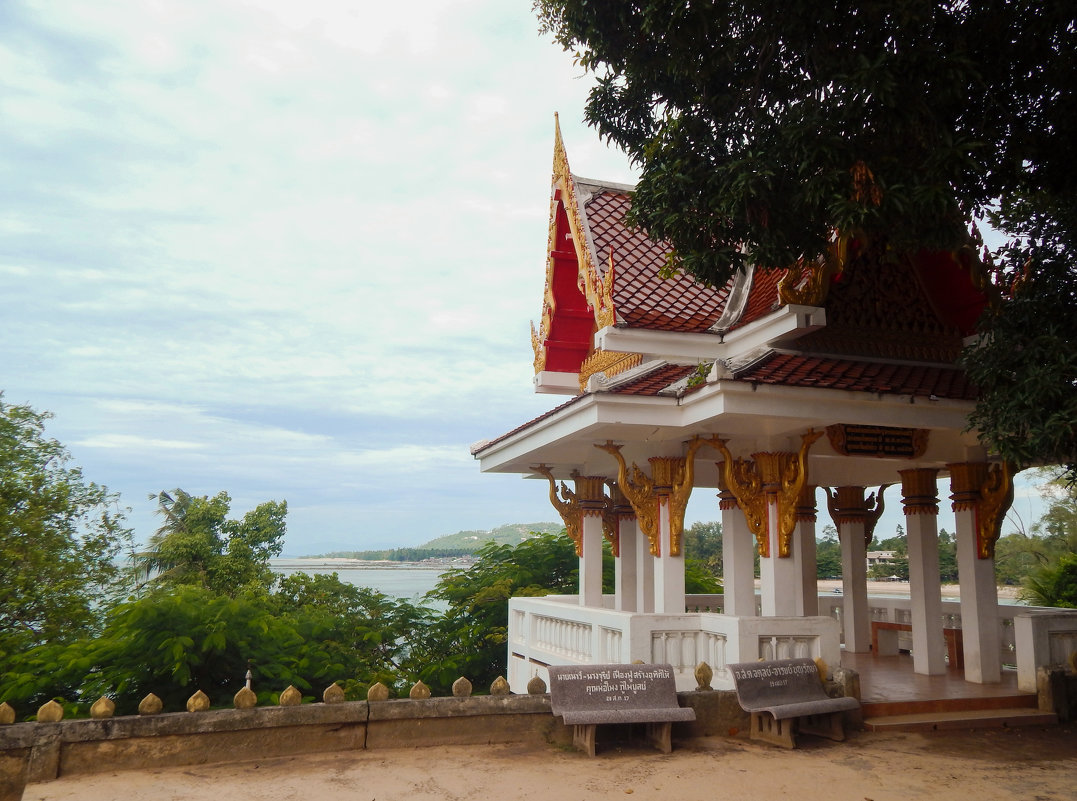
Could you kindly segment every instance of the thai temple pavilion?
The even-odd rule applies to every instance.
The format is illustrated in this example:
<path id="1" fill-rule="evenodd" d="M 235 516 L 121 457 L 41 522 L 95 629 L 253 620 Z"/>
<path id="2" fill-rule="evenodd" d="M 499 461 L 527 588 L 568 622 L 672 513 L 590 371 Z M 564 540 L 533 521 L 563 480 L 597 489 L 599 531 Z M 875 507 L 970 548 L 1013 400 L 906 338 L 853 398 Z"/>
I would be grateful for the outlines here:
<path id="1" fill-rule="evenodd" d="M 952 502 L 956 515 L 965 680 L 997 683 L 1001 665 L 993 551 L 1001 520 L 1012 498 L 1012 472 L 990 458 L 966 426 L 976 393 L 955 361 L 985 302 L 981 266 L 974 252 L 932 253 L 882 264 L 855 239 L 836 237 L 827 259 L 776 270 L 744 269 L 723 287 L 706 287 L 683 275 L 662 277 L 669 248 L 624 225 L 633 187 L 579 178 L 571 173 L 559 129 L 556 136 L 542 320 L 533 329 L 535 391 L 570 396 L 549 412 L 471 450 L 485 472 L 516 473 L 543 480 L 581 559 L 579 596 L 511 600 L 508 674 L 515 692 L 551 663 L 670 662 L 678 671 L 679 687 L 695 687 L 691 672 L 700 660 L 713 667 L 717 686 L 730 686 L 724 665 L 766 657 L 813 656 L 838 665 L 842 638 L 846 652 L 867 652 L 871 643 L 865 552 L 889 485 L 889 502 L 904 505 L 910 565 L 912 654 L 916 673 L 933 674 L 947 671 L 947 642 L 941 609 L 936 520 L 940 502 Z M 688 497 L 699 490 L 716 495 L 723 533 L 724 596 L 686 598 L 682 525 Z M 839 614 L 821 614 L 816 584 L 816 497 L 824 497 L 841 539 L 844 589 Z M 616 566 L 614 595 L 602 595 L 602 539 L 611 542 Z M 939 501 L 938 479 L 949 477 L 950 499 Z M 754 553 L 760 556 L 760 594 L 754 589 Z"/>

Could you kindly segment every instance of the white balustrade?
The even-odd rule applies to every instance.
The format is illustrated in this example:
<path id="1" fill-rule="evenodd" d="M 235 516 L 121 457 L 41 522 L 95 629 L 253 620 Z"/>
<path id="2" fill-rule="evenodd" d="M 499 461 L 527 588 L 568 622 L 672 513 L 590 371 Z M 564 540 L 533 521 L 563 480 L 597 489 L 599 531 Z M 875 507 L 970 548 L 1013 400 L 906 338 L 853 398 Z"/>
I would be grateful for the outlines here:
<path id="1" fill-rule="evenodd" d="M 722 609 L 722 595 L 688 596 L 684 615 L 661 615 L 618 612 L 605 603 L 601 609 L 580 607 L 576 595 L 510 599 L 509 680 L 514 692 L 524 692 L 531 676 L 539 675 L 548 680 L 544 667 L 551 664 L 626 663 L 637 661 L 672 664 L 680 690 L 695 688 L 694 669 L 703 660 L 713 669 L 716 689 L 732 688 L 732 680 L 726 669 L 727 663 L 771 658 L 822 657 L 831 667 L 840 664 L 844 596 L 825 593 L 819 596 L 820 616 L 811 618 L 735 617 L 700 610 Z M 1064 662 L 1077 647 L 1077 612 L 1012 605 L 999 605 L 1001 659 L 1004 665 L 1018 668 L 1020 687 L 1035 690 L 1035 671 L 1041 665 Z M 870 620 L 907 623 L 911 621 L 910 599 L 870 597 Z M 944 628 L 961 628 L 960 602 L 944 599 L 942 606 Z"/>

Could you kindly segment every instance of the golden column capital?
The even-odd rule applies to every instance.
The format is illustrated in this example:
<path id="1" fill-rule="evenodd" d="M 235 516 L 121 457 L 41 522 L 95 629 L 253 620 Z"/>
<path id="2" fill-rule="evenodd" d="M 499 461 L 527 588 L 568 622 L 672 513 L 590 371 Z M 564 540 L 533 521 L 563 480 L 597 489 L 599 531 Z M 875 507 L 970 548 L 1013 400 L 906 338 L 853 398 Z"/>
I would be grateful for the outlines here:
<path id="1" fill-rule="evenodd" d="M 738 508 L 738 503 L 735 494 L 728 487 L 724 476 L 725 468 L 725 462 L 715 462 L 718 472 L 718 487 L 719 509 L 722 511 L 729 511 Z"/>
<path id="2" fill-rule="evenodd" d="M 952 508 L 954 512 L 974 510 L 978 507 L 981 500 L 981 489 L 986 481 L 988 473 L 988 464 L 983 462 L 948 463 L 947 467 L 951 475 L 951 494 Z"/>
<path id="3" fill-rule="evenodd" d="M 653 477 L 649 477 L 633 463 L 631 476 L 619 446 L 610 441 L 594 446 L 613 455 L 618 463 L 617 484 L 635 511 L 642 531 L 648 536 L 651 555 L 661 556 L 661 548 L 659 518 L 662 501 L 668 502 L 670 534 L 669 555 L 680 556 L 684 514 L 694 481 L 694 454 L 705 445 L 715 446 L 716 439 L 697 437 L 687 442 L 687 455 L 683 457 L 652 457 L 648 459 Z"/>
<path id="4" fill-rule="evenodd" d="M 718 440 L 715 446 L 725 458 L 721 468 L 722 478 L 744 512 L 749 528 L 756 537 L 761 557 L 770 557 L 770 551 L 767 533 L 767 507 L 772 500 L 776 502 L 778 514 L 778 556 L 784 558 L 792 555 L 791 539 L 797 520 L 797 503 L 808 480 L 807 456 L 811 446 L 824 434 L 811 429 L 801 436 L 801 446 L 798 452 L 760 452 L 752 454 L 752 461 L 733 458 L 723 440 Z"/>
<path id="5" fill-rule="evenodd" d="M 939 510 L 938 505 L 938 496 L 936 484 L 938 469 L 934 468 L 912 468 L 898 471 L 901 478 L 904 512 L 906 516 L 921 514 L 937 515 Z"/>
<path id="6" fill-rule="evenodd" d="M 947 464 L 951 474 L 951 496 L 954 512 L 973 510 L 977 543 L 977 556 L 981 559 L 994 558 L 996 545 L 1006 513 L 1012 505 L 1014 493 L 1013 478 L 1018 471 L 1014 465 L 1008 462 L 989 464 L 985 462 Z"/>
<path id="7" fill-rule="evenodd" d="M 796 520 L 799 522 L 817 522 L 817 507 L 815 494 L 817 487 L 811 484 L 805 484 L 797 500 L 796 507 Z"/>
<path id="8" fill-rule="evenodd" d="M 606 502 L 603 517 L 603 530 L 605 538 L 610 542 L 612 552 L 614 557 L 620 557 L 620 522 L 635 518 L 635 512 L 630 503 L 616 482 L 612 480 L 606 480 L 606 485 L 609 490 L 609 496 Z"/>
<path id="9" fill-rule="evenodd" d="M 865 547 L 870 545 L 878 520 L 885 509 L 884 494 L 890 484 L 879 486 L 878 494 L 872 493 L 865 497 L 865 488 L 858 486 L 847 486 L 835 488 L 833 493 L 830 489 L 826 489 L 828 510 L 838 528 L 843 524 L 861 522 L 864 526 L 864 537 Z"/>

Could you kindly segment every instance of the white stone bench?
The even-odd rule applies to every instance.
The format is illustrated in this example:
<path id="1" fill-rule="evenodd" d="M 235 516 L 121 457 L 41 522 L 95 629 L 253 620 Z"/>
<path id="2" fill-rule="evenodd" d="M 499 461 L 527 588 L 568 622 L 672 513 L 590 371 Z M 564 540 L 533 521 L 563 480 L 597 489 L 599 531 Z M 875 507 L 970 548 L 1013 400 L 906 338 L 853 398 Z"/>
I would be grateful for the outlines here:
<path id="1" fill-rule="evenodd" d="M 595 754 L 596 725 L 647 723 L 647 740 L 663 753 L 671 753 L 671 723 L 696 720 L 694 709 L 679 707 L 674 676 L 671 665 L 622 664 L 549 666 L 551 703 L 554 714 L 562 716 L 566 725 L 573 725 L 573 744 L 593 758 Z"/>
<path id="2" fill-rule="evenodd" d="M 815 662 L 810 658 L 729 664 L 741 707 L 751 715 L 750 738 L 790 748 L 794 748 L 797 731 L 840 741 L 845 738 L 842 723 L 843 712 L 859 708 L 859 700 L 847 697 L 832 698 L 826 695 Z"/>

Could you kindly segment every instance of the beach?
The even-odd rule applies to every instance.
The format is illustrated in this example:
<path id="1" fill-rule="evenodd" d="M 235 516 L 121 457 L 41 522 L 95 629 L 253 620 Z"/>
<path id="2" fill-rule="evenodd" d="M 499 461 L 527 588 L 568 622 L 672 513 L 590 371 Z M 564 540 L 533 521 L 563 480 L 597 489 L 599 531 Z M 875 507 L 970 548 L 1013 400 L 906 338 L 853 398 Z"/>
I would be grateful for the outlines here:
<path id="1" fill-rule="evenodd" d="M 867 581 L 867 592 L 869 596 L 910 596 L 910 583 L 906 581 Z M 1011 603 L 1016 600 L 1020 588 L 1016 586 L 998 586 L 997 591 L 999 601 Z M 842 580 L 819 580 L 817 584 L 819 593 L 824 595 L 842 589 Z M 946 598 L 958 598 L 960 594 L 960 586 L 956 584 L 942 584 L 941 589 L 941 597 Z"/>

